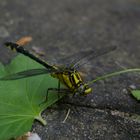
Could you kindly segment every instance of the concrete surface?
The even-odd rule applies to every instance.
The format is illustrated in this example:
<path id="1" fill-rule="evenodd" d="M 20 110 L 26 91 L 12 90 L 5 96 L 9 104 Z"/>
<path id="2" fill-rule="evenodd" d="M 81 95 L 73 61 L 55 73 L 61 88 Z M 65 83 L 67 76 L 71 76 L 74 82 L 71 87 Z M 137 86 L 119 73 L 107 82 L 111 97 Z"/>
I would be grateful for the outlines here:
<path id="1" fill-rule="evenodd" d="M 83 71 L 88 75 L 84 78 L 89 81 L 100 75 L 125 68 L 131 68 L 140 67 L 140 6 L 140 1 L 136 0 L 89 0 L 26 0 L 22 1 L 18 0 L 4 0 L 0 2 L 0 42 L 1 46 L 0 55 L 0 60 L 6 64 L 11 59 L 12 53 L 3 47 L 3 42 L 10 40 L 14 41 L 19 38 L 26 35 L 31 35 L 34 40 L 29 46 L 32 47 L 40 47 L 44 49 L 46 53 L 45 59 L 51 62 L 53 61 L 57 62 L 57 59 L 70 55 L 76 52 L 93 49 L 100 47 L 105 48 L 111 45 L 115 45 L 119 48 L 114 52 L 101 57 L 96 60 L 92 60 L 83 66 Z M 39 122 L 35 122 L 33 126 L 33 131 L 38 133 L 43 140 L 49 139 L 52 140 L 89 140 L 87 139 L 96 140 L 140 140 L 140 123 L 137 118 L 140 113 L 140 103 L 130 96 L 129 92 L 127 92 L 127 87 L 133 87 L 140 88 L 140 75 L 131 73 L 105 80 L 97 83 L 92 86 L 94 92 L 85 98 L 81 97 L 72 99 L 68 97 L 64 98 L 58 105 L 49 109 L 44 112 L 43 116 L 47 120 L 48 124 L 46 127 L 41 126 Z M 68 108 L 72 109 L 65 123 L 61 123 L 65 117 Z"/>

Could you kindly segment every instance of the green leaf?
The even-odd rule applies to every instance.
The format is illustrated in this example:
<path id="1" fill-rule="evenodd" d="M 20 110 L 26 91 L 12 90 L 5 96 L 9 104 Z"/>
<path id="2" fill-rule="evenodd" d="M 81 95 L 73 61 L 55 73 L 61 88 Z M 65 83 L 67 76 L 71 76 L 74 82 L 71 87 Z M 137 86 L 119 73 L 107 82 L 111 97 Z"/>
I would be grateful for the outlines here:
<path id="1" fill-rule="evenodd" d="M 131 92 L 134 97 L 138 100 L 140 100 L 140 90 L 132 90 Z"/>
<path id="2" fill-rule="evenodd" d="M 53 104 L 58 100 L 58 96 L 57 93 L 53 93 L 49 94 L 47 102 L 43 104 L 40 107 L 40 103 L 42 103 L 45 99 L 48 87 L 49 88 L 57 88 L 58 86 L 58 80 L 52 77 L 48 74 L 44 74 L 39 76 L 31 77 L 18 80 L 6 81 L 0 81 L 0 140 L 6 140 L 12 137 L 18 136 L 21 135 L 30 130 L 34 119 L 40 120 L 43 124 L 47 123 L 42 119 L 41 114 L 42 111 L 49 106 Z M 0 65 L 0 77 L 10 74 L 29 69 L 39 68 L 43 68 L 41 65 L 26 57 L 22 55 L 18 55 L 9 65 L 5 67 L 1 64 Z"/>

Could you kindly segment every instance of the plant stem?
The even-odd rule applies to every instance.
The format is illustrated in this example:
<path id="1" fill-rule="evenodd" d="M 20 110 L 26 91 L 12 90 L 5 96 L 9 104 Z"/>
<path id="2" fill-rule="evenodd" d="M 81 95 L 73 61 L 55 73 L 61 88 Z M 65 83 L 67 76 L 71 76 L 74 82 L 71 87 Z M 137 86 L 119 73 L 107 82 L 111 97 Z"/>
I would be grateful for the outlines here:
<path id="1" fill-rule="evenodd" d="M 127 69 L 115 72 L 111 73 L 98 77 L 95 79 L 87 83 L 89 84 L 89 85 L 96 82 L 100 80 L 104 80 L 104 79 L 118 75 L 125 73 L 132 72 L 140 72 L 140 68 L 136 68 L 132 69 Z"/>
<path id="2" fill-rule="evenodd" d="M 45 120 L 43 119 L 41 115 L 38 116 L 34 118 L 39 121 L 45 126 L 47 124 Z"/>

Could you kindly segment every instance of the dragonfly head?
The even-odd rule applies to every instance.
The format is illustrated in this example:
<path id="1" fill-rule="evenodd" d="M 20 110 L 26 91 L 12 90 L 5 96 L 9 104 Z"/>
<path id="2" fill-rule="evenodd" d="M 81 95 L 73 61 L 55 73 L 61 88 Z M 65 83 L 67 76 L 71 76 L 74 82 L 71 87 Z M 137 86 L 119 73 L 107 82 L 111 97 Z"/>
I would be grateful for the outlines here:
<path id="1" fill-rule="evenodd" d="M 83 95 L 86 95 L 91 93 L 92 92 L 92 88 L 91 88 L 87 86 L 86 87 Z"/>
<path id="2" fill-rule="evenodd" d="M 84 96 L 91 93 L 92 92 L 92 88 L 90 88 L 87 84 L 83 84 L 78 88 L 78 92 L 80 95 L 84 95 Z"/>

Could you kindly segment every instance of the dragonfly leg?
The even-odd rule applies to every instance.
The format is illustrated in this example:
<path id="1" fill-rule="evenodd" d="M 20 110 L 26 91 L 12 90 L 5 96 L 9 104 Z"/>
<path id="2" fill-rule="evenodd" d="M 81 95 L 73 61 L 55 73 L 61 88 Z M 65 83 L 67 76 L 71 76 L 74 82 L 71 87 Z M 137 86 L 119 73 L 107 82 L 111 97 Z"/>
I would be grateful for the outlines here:
<path id="1" fill-rule="evenodd" d="M 53 90 L 53 88 L 48 88 L 47 91 L 45 98 L 45 100 L 44 101 L 40 103 L 40 105 L 44 104 L 46 101 L 47 103 L 49 91 Z"/>
<path id="2" fill-rule="evenodd" d="M 39 104 L 41 105 L 45 103 L 46 101 L 47 103 L 49 93 L 52 91 L 52 93 L 56 93 L 59 94 L 58 99 L 60 99 L 60 94 L 70 94 L 72 92 L 68 89 L 62 88 L 48 88 L 46 95 L 46 96 L 45 100 L 41 103 Z"/>
<path id="3" fill-rule="evenodd" d="M 58 82 L 58 99 L 60 99 L 60 79 Z"/>

